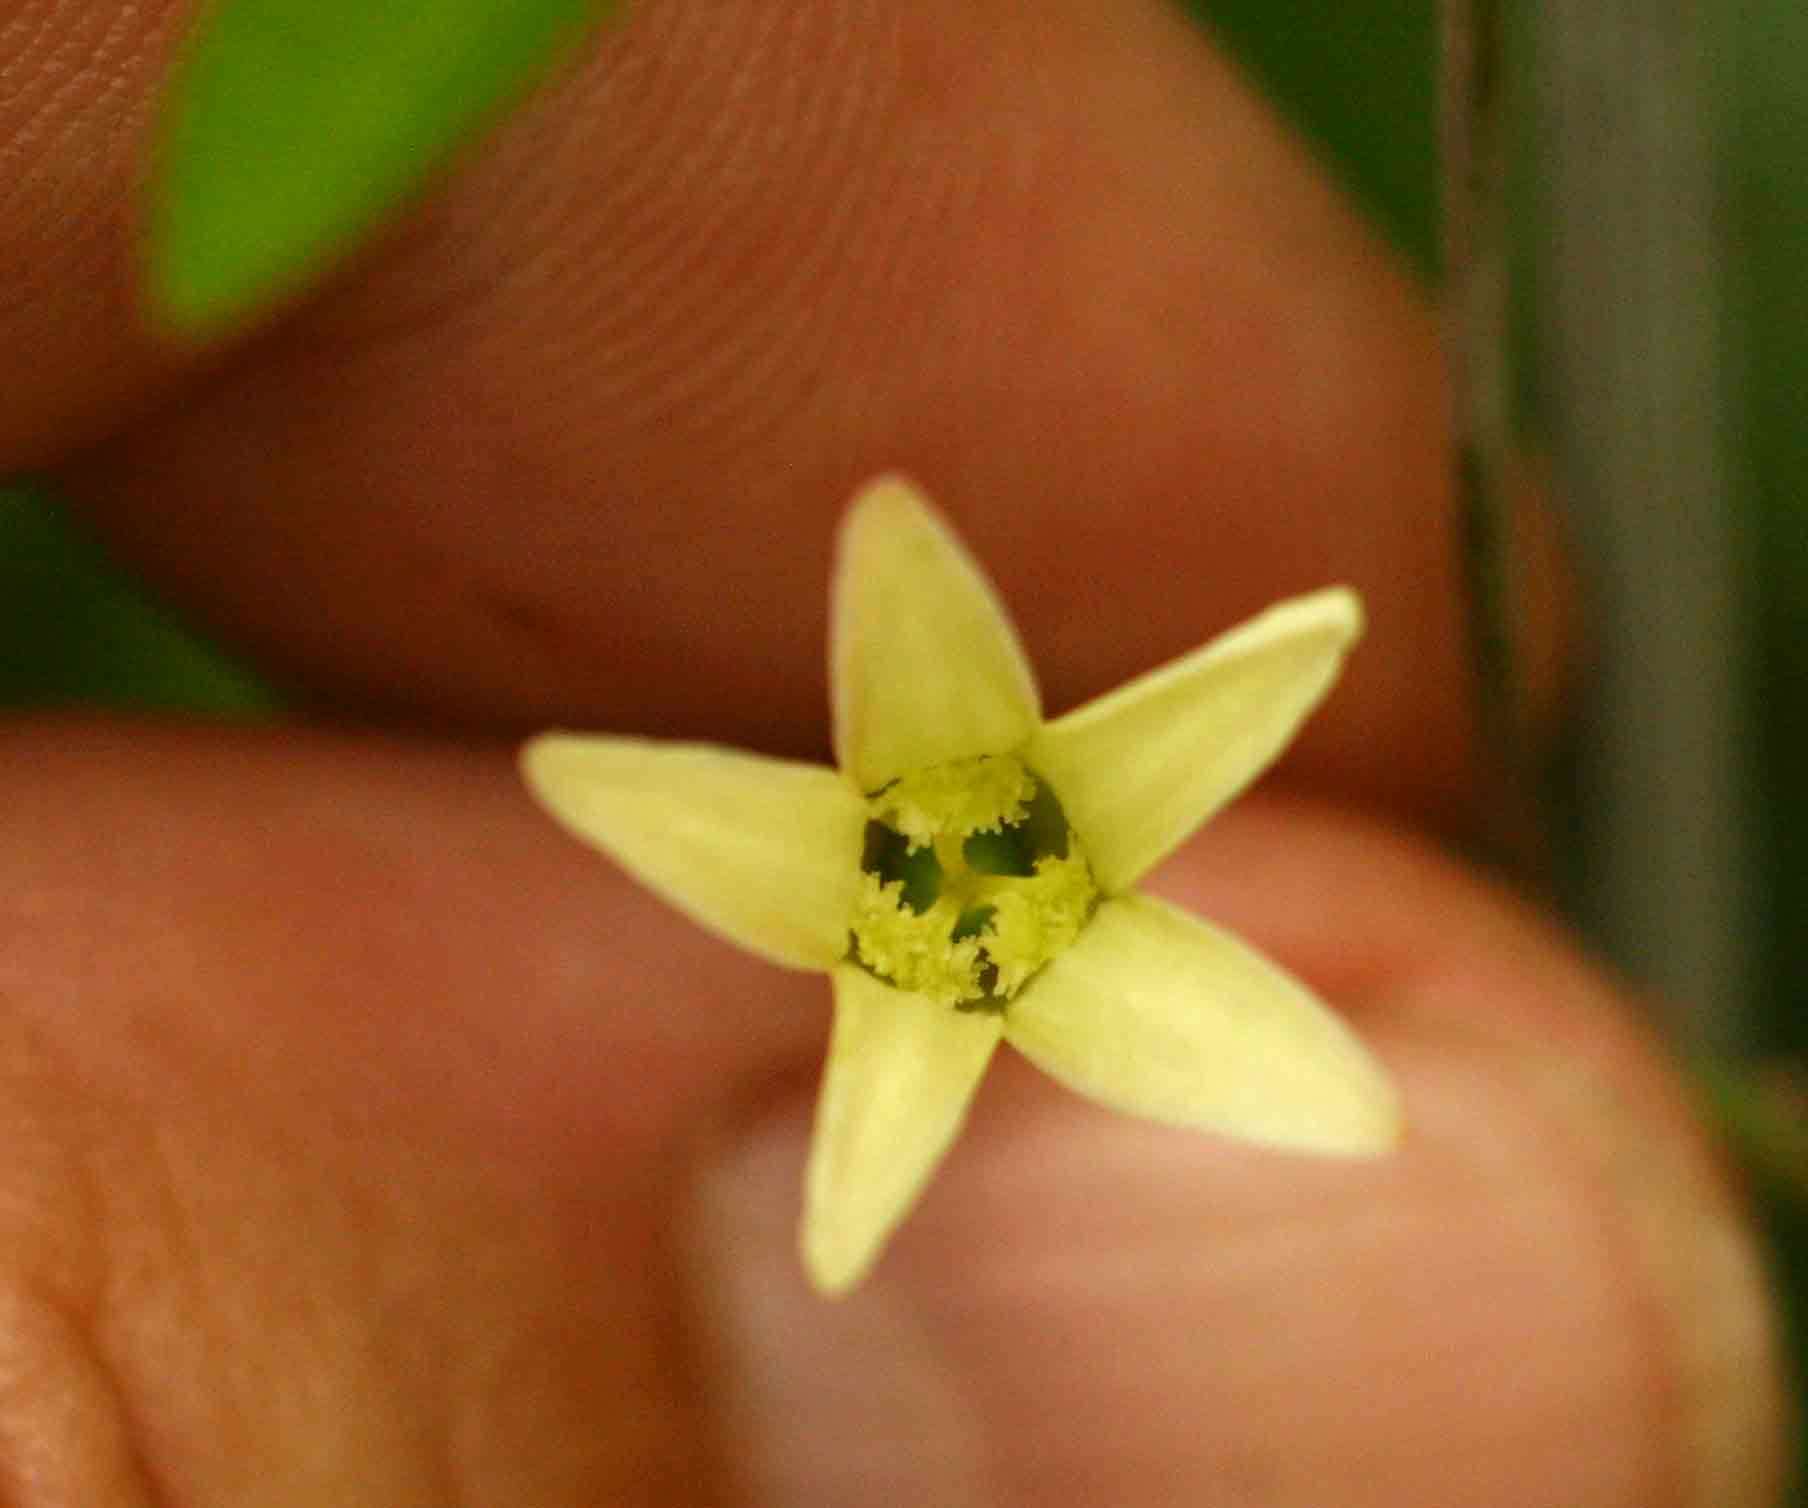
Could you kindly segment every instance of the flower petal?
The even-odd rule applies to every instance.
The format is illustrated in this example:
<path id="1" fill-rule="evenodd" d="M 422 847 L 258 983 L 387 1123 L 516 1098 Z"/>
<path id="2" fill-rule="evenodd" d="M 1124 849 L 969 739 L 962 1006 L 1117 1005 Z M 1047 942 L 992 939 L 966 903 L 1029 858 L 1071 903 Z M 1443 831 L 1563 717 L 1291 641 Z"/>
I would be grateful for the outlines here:
<path id="1" fill-rule="evenodd" d="M 839 763 L 863 792 L 871 793 L 897 777 L 952 760 L 1009 752 L 1022 746 L 1039 722 L 1039 703 L 1033 676 L 1010 621 L 987 578 L 946 523 L 911 483 L 891 476 L 871 483 L 854 499 L 842 528 L 833 594 L 831 669 L 836 751 Z"/>
<path id="2" fill-rule="evenodd" d="M 813 1284 L 826 1294 L 847 1291 L 865 1275 L 894 1229 L 910 1211 L 959 1130 L 973 1094 L 999 1040 L 1002 1022 L 995 1013 L 962 1013 L 889 986 L 849 964 L 834 971 L 835 1020 L 817 1111 L 807 1176 L 801 1252 Z"/>
<path id="3" fill-rule="evenodd" d="M 608 854 L 653 891 L 706 927 L 781 965 L 827 971 L 844 956 L 859 883 L 865 806 L 833 770 L 705 745 L 553 733 L 534 738 L 521 752 L 521 771 L 529 787 L 550 813 L 572 833 Z"/>
<path id="4" fill-rule="evenodd" d="M 1081 840 L 1101 886 L 1111 893 L 1125 890 L 1259 775 L 1276 758 L 1334 682 L 1345 653 L 1362 631 L 1361 600 L 1348 588 L 1335 587 L 1281 603 L 1185 657 L 1138 678 L 1041 728 L 1024 756 L 1028 765 L 1047 778 Z"/>
<path id="5" fill-rule="evenodd" d="M 1401 1116 L 1391 1081 L 1349 1029 L 1298 982 L 1224 931 L 1150 897 L 1132 896 L 1106 901 L 1075 945 L 1051 962 L 1008 1009 L 1006 1037 L 1043 1070 L 1081 1094 L 1121 1111 L 1282 1147 L 1344 1155 L 1377 1154 L 1395 1144 Z"/>

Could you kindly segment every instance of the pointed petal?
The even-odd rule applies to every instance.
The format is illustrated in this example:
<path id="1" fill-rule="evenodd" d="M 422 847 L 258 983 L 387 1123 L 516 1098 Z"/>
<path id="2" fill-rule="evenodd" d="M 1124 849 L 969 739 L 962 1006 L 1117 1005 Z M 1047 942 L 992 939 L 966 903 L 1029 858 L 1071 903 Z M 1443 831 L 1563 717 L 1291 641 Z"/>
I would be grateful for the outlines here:
<path id="1" fill-rule="evenodd" d="M 729 940 L 784 966 L 829 970 L 844 956 L 859 885 L 865 806 L 832 769 L 703 745 L 553 733 L 534 738 L 521 752 L 521 772 L 538 801 L 571 833 L 603 851 L 672 905 Z"/>
<path id="2" fill-rule="evenodd" d="M 1106 694 L 1040 729 L 1024 757 L 1031 767 L 1049 780 L 1105 891 L 1123 892 L 1268 767 L 1330 688 L 1363 623 L 1360 599 L 1348 588 L 1335 587 L 1281 603 L 1196 651 Z"/>
<path id="3" fill-rule="evenodd" d="M 883 478 L 868 485 L 854 500 L 842 528 L 833 594 L 831 669 L 836 753 L 842 769 L 868 794 L 903 774 L 945 762 L 1020 749 L 1038 724 L 1039 704 L 1033 677 L 1010 621 L 987 578 L 940 515 L 910 483 L 898 478 Z"/>
<path id="4" fill-rule="evenodd" d="M 909 1212 L 960 1129 L 973 1094 L 999 1040 L 1003 1023 L 996 1014 L 958 1012 L 889 986 L 849 964 L 834 971 L 835 1019 L 816 1117 L 808 1169 L 802 1243 L 805 1265 L 814 1285 L 826 1294 L 844 1292 L 863 1278 L 895 1228 Z"/>
<path id="5" fill-rule="evenodd" d="M 1106 901 L 1076 944 L 1049 964 L 1008 1010 L 1007 1038 L 1043 1070 L 1083 1095 L 1124 1112 L 1282 1147 L 1342 1155 L 1372 1155 L 1392 1147 L 1400 1131 L 1400 1113 L 1392 1083 L 1350 1030 L 1298 982 L 1229 934 L 1151 897 L 1133 896 Z"/>

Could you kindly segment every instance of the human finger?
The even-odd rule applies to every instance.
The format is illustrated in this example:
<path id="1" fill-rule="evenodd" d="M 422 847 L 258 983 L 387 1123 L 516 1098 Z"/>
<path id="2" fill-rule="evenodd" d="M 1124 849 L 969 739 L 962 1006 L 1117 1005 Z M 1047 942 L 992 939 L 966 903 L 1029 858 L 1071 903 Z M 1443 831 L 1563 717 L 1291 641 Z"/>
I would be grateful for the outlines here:
<path id="1" fill-rule="evenodd" d="M 820 981 L 767 968 L 709 941 L 548 826 L 517 789 L 505 756 L 371 740 L 57 723 L 13 728 L 0 743 L 12 809 L 0 870 L 0 1109 L 12 1129 L 0 1200 L 0 1298 L 9 1312 L 0 1390 L 0 1474 L 23 1504 L 415 1502 L 836 1503 L 896 1494 L 944 1504 L 1193 1501 L 1208 1490 L 1254 1504 L 1764 1504 L 1775 1467 L 1775 1353 L 1748 1232 L 1667 1073 L 1613 991 L 1545 927 L 1411 841 L 1322 808 L 1274 802 L 1232 810 L 1167 868 L 1160 886 L 1270 950 L 1348 1015 L 1403 1085 L 1410 1132 L 1395 1156 L 1366 1166 L 1288 1158 L 1116 1120 L 1009 1070 L 986 1088 L 965 1141 L 866 1289 L 835 1307 L 804 1299 L 794 1248 L 804 1112 L 827 1018 Z"/>
<path id="2" fill-rule="evenodd" d="M 1473 728 L 1446 473 L 1444 399 L 1431 317 L 1404 274 L 1247 86 L 1169 5 L 1141 0 L 1101 23 L 1091 7 L 819 1 L 786 9 L 667 0 L 634 7 L 583 65 L 487 146 L 396 236 L 263 340 L 221 357 L 211 376 L 151 381 L 135 422 L 88 425 L 101 442 L 63 470 L 87 512 L 163 586 L 300 682 L 367 706 L 516 727 L 540 722 L 716 736 L 792 751 L 821 743 L 822 591 L 833 519 L 857 483 L 882 470 L 914 472 L 954 515 L 1017 606 L 1055 705 L 1069 704 L 1189 647 L 1276 597 L 1347 579 L 1368 596 L 1373 633 L 1338 709 L 1304 740 L 1294 771 L 1394 806 L 1449 815 L 1467 796 Z M 21 362 L 57 338 L 47 315 L 10 336 Z M 104 342 L 87 357 L 99 382 L 132 365 Z"/>

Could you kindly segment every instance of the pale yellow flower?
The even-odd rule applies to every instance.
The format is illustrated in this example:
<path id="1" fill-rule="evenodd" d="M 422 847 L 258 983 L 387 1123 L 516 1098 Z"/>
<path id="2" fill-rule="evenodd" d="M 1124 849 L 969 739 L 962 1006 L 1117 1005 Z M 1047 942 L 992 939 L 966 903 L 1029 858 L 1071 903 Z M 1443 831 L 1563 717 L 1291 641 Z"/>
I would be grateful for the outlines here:
<path id="1" fill-rule="evenodd" d="M 908 482 L 886 477 L 857 496 L 843 525 L 833 596 L 830 669 L 838 771 L 705 745 L 549 732 L 522 751 L 526 782 L 556 819 L 703 925 L 775 963 L 829 974 L 836 1009 L 807 1175 L 801 1251 L 819 1290 L 839 1293 L 861 1280 L 955 1138 L 981 1076 L 1001 1038 L 1066 1086 L 1117 1110 L 1282 1147 L 1342 1155 L 1378 1154 L 1397 1139 L 1400 1115 L 1390 1082 L 1346 1026 L 1294 979 L 1226 933 L 1131 887 L 1270 764 L 1329 689 L 1363 622 L 1357 595 L 1336 587 L 1282 603 L 1203 648 L 1047 723 L 1030 669 L 995 591 L 945 522 Z"/>

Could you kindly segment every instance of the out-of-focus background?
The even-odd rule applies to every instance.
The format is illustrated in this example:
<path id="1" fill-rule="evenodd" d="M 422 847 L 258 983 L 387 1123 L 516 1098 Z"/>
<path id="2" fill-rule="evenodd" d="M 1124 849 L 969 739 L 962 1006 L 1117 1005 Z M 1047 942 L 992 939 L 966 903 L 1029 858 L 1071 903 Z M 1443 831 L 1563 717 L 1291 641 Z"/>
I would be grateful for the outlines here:
<path id="1" fill-rule="evenodd" d="M 1625 971 L 1672 1001 L 1666 1023 L 1745 1159 L 1768 1227 L 1801 1372 L 1808 1372 L 1808 953 L 1808 577 L 1808 67 L 1808 9 L 1797 0 L 1758 0 L 1723 8 L 1613 0 L 1555 0 L 1513 16 L 1502 62 L 1510 106 L 1513 390 L 1522 445 L 1550 461 L 1591 588 L 1590 641 L 1601 663 L 1562 759 L 1534 775 L 1558 840 L 1544 883 Z M 1430 285 L 1441 281 L 1438 11 L 1435 0 L 1185 0 L 1320 151 L 1328 166 Z M 276 714 L 281 703 L 252 671 L 178 625 L 61 516 L 46 489 L 0 482 L 0 706 L 95 705 L 244 717 Z"/>

